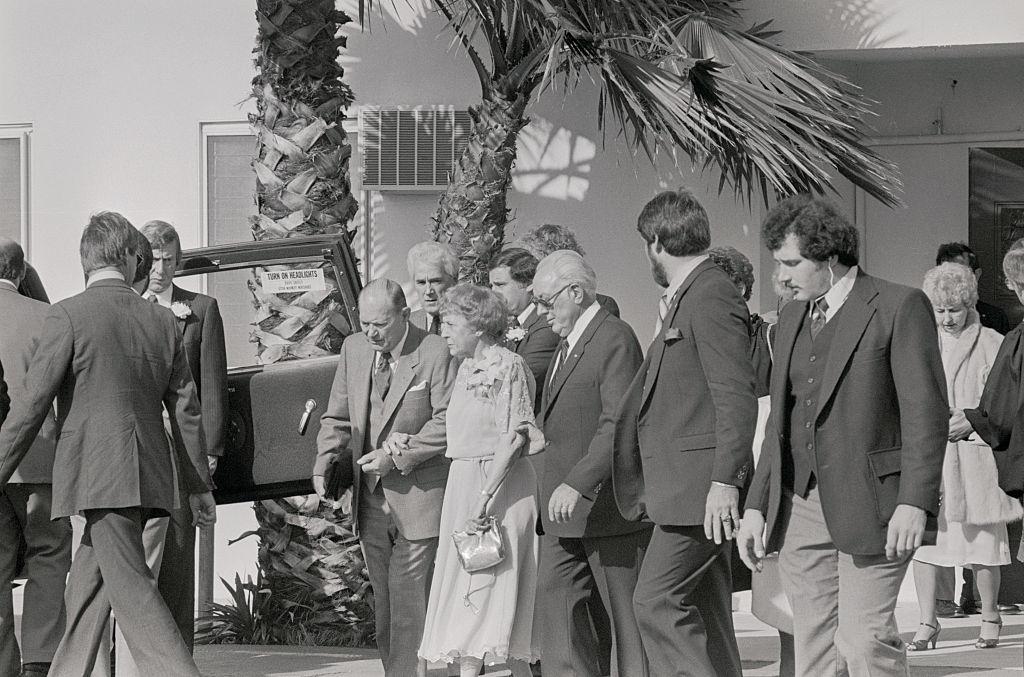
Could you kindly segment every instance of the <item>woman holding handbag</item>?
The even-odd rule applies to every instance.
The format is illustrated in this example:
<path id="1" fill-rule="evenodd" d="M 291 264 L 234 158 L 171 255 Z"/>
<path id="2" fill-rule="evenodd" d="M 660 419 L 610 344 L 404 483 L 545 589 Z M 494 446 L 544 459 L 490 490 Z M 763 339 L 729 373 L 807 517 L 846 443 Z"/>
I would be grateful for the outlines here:
<path id="1" fill-rule="evenodd" d="M 526 456 L 544 449 L 543 436 L 533 425 L 533 378 L 521 357 L 499 345 L 508 326 L 506 305 L 494 291 L 462 283 L 447 291 L 441 304 L 442 332 L 454 357 L 462 359 L 447 412 L 447 455 L 452 461 L 441 516 L 440 535 L 422 642 L 418 655 L 432 665 L 458 662 L 461 677 L 477 676 L 484 664 L 506 663 L 515 677 L 530 677 L 529 663 L 540 658 L 532 634 L 538 558 L 536 475 Z"/>

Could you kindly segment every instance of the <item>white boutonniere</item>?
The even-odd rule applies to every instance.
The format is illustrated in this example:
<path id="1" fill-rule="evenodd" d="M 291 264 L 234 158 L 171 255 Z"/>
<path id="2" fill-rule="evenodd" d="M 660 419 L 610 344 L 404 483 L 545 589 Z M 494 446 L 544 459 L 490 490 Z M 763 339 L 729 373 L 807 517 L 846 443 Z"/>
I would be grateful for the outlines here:
<path id="1" fill-rule="evenodd" d="M 192 313 L 190 306 L 181 302 L 175 302 L 171 304 L 170 309 L 177 319 L 184 320 L 189 317 Z"/>
<path id="2" fill-rule="evenodd" d="M 506 333 L 506 340 L 516 342 L 521 341 L 527 337 L 527 330 L 521 326 L 516 326 L 508 329 Z"/>
<path id="3" fill-rule="evenodd" d="M 472 391 L 475 395 L 484 399 L 489 399 L 494 389 L 504 380 L 505 370 L 499 350 L 495 346 L 488 349 L 480 360 L 467 359 L 469 373 L 466 383 L 468 389 Z"/>

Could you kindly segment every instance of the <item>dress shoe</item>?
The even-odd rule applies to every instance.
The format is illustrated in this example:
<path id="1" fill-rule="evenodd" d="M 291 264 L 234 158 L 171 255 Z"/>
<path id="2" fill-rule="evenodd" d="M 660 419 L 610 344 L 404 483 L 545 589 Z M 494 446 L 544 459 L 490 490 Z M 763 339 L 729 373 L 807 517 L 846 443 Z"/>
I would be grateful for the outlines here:
<path id="1" fill-rule="evenodd" d="M 935 615 L 941 618 L 961 618 L 966 617 L 966 615 L 957 604 L 950 600 L 936 599 Z"/>
<path id="2" fill-rule="evenodd" d="M 916 638 L 911 641 L 906 643 L 906 650 L 909 652 L 920 652 L 928 650 L 931 643 L 931 649 L 936 648 L 937 639 L 941 630 L 941 626 L 937 623 L 933 625 L 929 623 L 920 623 L 920 627 L 926 628 L 930 629 L 927 635 L 923 638 Z"/>
<path id="3" fill-rule="evenodd" d="M 982 631 L 986 629 L 985 623 L 995 626 L 995 637 L 985 637 L 980 634 L 978 639 L 975 644 L 976 648 L 983 649 L 989 649 L 997 647 L 999 642 L 999 637 L 1003 623 L 1002 619 L 995 620 L 982 619 Z"/>
<path id="4" fill-rule="evenodd" d="M 998 604 L 997 609 L 1000 614 L 1007 614 L 1012 615 L 1021 613 L 1020 610 L 1016 604 Z"/>
<path id="5" fill-rule="evenodd" d="M 975 600 L 973 599 L 961 597 L 959 607 L 964 614 L 971 615 L 980 614 L 980 608 Z"/>
<path id="6" fill-rule="evenodd" d="M 35 662 L 32 663 L 27 663 L 22 666 L 20 677 L 44 677 L 48 674 L 51 663 Z"/>

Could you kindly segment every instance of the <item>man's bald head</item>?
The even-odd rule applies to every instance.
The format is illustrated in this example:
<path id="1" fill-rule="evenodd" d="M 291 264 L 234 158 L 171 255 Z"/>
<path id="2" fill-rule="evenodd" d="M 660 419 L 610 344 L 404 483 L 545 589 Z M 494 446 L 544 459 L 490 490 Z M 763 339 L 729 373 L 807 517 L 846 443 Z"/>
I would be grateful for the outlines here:
<path id="1" fill-rule="evenodd" d="M 394 281 L 386 278 L 381 278 L 371 281 L 364 287 L 359 296 L 359 306 L 383 304 L 398 312 L 407 306 L 407 301 L 401 285 Z"/>
<path id="2" fill-rule="evenodd" d="M 23 248 L 15 240 L 5 237 L 0 237 L 0 279 L 8 280 L 18 286 L 24 278 L 26 267 Z"/>
<path id="3" fill-rule="evenodd" d="M 359 303 L 360 325 L 372 349 L 379 352 L 389 352 L 395 349 L 407 331 L 409 312 L 404 292 L 399 284 L 391 280 L 382 278 L 369 282 L 360 294 Z"/>

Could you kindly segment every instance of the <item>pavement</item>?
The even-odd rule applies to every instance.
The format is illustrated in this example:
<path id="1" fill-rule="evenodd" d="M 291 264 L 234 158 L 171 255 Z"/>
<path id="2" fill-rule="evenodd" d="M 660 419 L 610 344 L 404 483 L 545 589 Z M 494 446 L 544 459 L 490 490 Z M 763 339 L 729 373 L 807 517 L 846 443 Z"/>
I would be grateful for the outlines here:
<path id="1" fill-rule="evenodd" d="M 382 677 L 383 670 L 374 650 L 300 647 L 218 645 L 196 647 L 196 660 L 204 677 L 332 677 L 339 676 Z M 1006 615 L 1000 644 L 996 649 L 980 650 L 974 648 L 980 617 L 975 615 L 962 619 L 941 619 L 942 629 L 936 650 L 911 655 L 911 674 L 915 677 L 1024 676 L 1024 615 Z M 748 613 L 740 611 L 733 614 L 743 663 L 744 675 L 751 677 L 773 677 L 778 675 L 778 647 L 777 634 Z M 917 607 L 912 604 L 901 604 L 897 609 L 897 619 L 906 639 L 910 639 L 917 625 Z M 509 676 L 508 670 L 488 670 L 486 677 Z"/>

